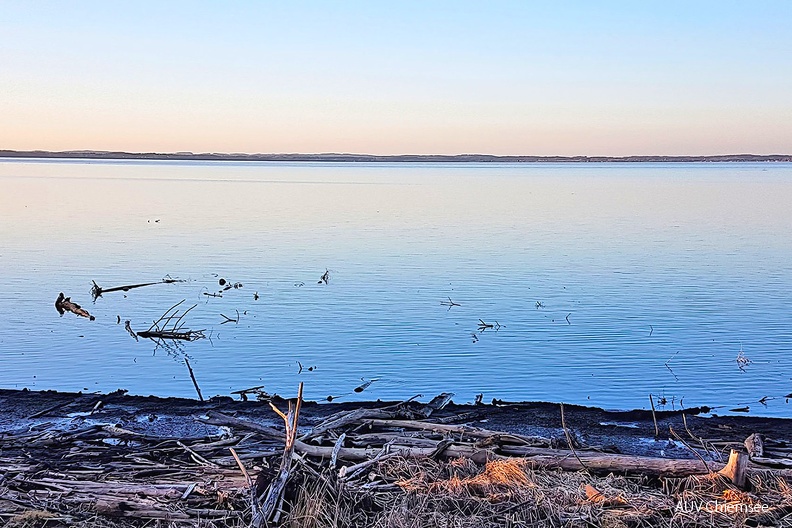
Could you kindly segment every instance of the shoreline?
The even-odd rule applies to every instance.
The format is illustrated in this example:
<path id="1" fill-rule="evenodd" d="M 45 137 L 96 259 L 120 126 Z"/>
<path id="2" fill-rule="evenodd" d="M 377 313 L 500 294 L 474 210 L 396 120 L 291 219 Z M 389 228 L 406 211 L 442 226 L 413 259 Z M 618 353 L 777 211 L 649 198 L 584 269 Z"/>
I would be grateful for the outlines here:
<path id="1" fill-rule="evenodd" d="M 242 416 L 268 426 L 279 426 L 280 418 L 270 409 L 268 401 L 282 406 L 287 400 L 277 394 L 265 401 L 244 401 L 225 396 L 216 396 L 203 402 L 188 398 L 130 395 L 121 389 L 107 394 L 95 393 L 0 389 L 0 438 L 11 431 L 32 427 L 43 421 L 53 422 L 59 428 L 68 429 L 75 422 L 90 421 L 113 422 L 137 432 L 152 435 L 171 435 L 216 434 L 216 430 L 197 423 L 195 418 L 211 411 Z M 683 447 L 669 444 L 669 427 L 679 430 L 695 430 L 698 437 L 715 438 L 725 442 L 741 442 L 753 432 L 773 433 L 774 437 L 787 438 L 792 445 L 792 418 L 762 417 L 746 415 L 716 415 L 709 406 L 675 410 L 607 410 L 603 408 L 563 403 L 567 425 L 593 444 L 614 446 L 621 452 L 632 455 L 657 456 L 667 451 L 683 458 L 693 458 L 692 454 Z M 452 401 L 436 416 L 443 418 L 458 416 L 466 417 L 464 422 L 486 429 L 518 434 L 556 436 L 563 435 L 560 407 L 562 403 L 544 402 L 508 402 L 497 400 L 486 404 L 457 404 Z M 393 406 L 404 402 L 375 400 L 360 402 L 328 402 L 303 401 L 301 415 L 301 425 L 312 425 L 336 413 Z M 661 435 L 655 439 L 655 418 Z"/>
<path id="2" fill-rule="evenodd" d="M 223 397 L 201 400 L 126 395 L 124 391 L 102 394 L 0 389 L 0 519 L 15 527 L 144 528 L 163 521 L 174 527 L 238 528 L 242 526 L 281 526 L 323 528 L 466 526 L 489 528 L 506 526 L 766 526 L 792 517 L 792 419 L 704 415 L 705 408 L 682 411 L 605 411 L 597 408 L 536 402 L 455 405 L 445 393 L 425 402 L 316 403 L 272 397 L 264 401 L 241 401 Z M 281 422 L 276 409 L 289 410 Z"/>

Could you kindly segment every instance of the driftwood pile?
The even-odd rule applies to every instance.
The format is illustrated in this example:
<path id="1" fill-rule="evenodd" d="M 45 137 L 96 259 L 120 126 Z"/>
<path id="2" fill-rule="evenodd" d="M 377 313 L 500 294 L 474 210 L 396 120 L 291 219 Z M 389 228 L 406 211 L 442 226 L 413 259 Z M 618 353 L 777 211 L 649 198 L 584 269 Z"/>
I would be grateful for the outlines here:
<path id="1" fill-rule="evenodd" d="M 142 525 L 155 520 L 186 526 L 461 526 L 649 526 L 673 522 L 673 526 L 770 526 L 792 521 L 792 478 L 790 448 L 756 434 L 724 464 L 709 460 L 702 448 L 693 459 L 670 459 L 630 456 L 582 445 L 568 428 L 556 438 L 503 433 L 465 425 L 468 415 L 432 418 L 451 398 L 444 393 L 425 405 L 412 401 L 384 408 L 344 411 L 306 428 L 298 428 L 301 400 L 270 402 L 285 424 L 281 428 L 211 411 L 195 419 L 218 427 L 218 436 L 168 438 L 138 433 L 112 424 L 93 423 L 64 431 L 47 422 L 31 428 L 0 435 L 0 521 L 19 526 L 90 524 L 98 521 Z M 740 506 L 739 511 L 718 509 L 717 504 Z"/>

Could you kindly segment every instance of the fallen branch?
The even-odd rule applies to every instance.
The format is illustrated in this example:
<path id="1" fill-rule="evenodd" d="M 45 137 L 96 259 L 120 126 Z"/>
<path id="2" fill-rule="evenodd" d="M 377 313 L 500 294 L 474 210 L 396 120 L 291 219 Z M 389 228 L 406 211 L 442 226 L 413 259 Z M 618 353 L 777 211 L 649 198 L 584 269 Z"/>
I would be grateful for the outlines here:
<path id="1" fill-rule="evenodd" d="M 167 277 L 159 281 L 129 285 L 107 288 L 101 288 L 94 280 L 92 283 L 91 294 L 95 302 L 104 293 L 108 293 L 118 291 L 122 291 L 126 292 L 132 289 L 159 284 L 170 284 L 180 282 L 187 282 L 184 280 L 174 279 Z"/>
<path id="2" fill-rule="evenodd" d="M 200 339 L 205 338 L 204 330 L 194 330 L 184 329 L 182 321 L 185 316 L 198 305 L 192 306 L 186 310 L 177 318 L 179 312 L 176 308 L 180 306 L 184 301 L 184 299 L 171 307 L 145 331 L 137 332 L 138 337 L 147 338 L 156 341 L 194 341 Z M 176 320 L 171 324 L 175 317 Z"/>
<path id="3" fill-rule="evenodd" d="M 203 402 L 204 400 L 200 389 L 197 382 L 192 368 L 189 362 L 188 358 L 185 357 L 184 360 L 189 372 L 190 377 L 194 385 L 196 391 L 198 395 L 200 401 Z"/>
<path id="4" fill-rule="evenodd" d="M 559 469 L 567 471 L 585 470 L 598 474 L 614 473 L 628 475 L 642 475 L 652 477 L 682 477 L 694 475 L 707 475 L 712 470 L 722 469 L 724 464 L 715 463 L 709 469 L 701 460 L 689 459 L 670 459 L 641 456 L 612 454 L 578 450 L 574 453 L 570 450 L 505 444 L 482 448 L 469 444 L 453 443 L 443 449 L 439 456 L 448 459 L 463 457 L 479 463 L 506 457 L 520 457 L 528 467 L 536 469 Z M 337 460 L 354 463 L 367 461 L 377 456 L 381 448 L 358 448 L 312 445 L 296 439 L 293 450 L 305 456 L 328 460 L 332 458 L 335 450 Z M 209 412 L 209 423 L 247 429 L 258 432 L 271 439 L 284 442 L 283 432 L 245 420 L 238 419 L 215 412 Z M 390 446 L 389 452 L 408 459 L 427 458 L 437 454 L 439 441 L 435 441 L 435 447 L 423 447 L 401 446 L 395 443 Z M 792 470 L 770 470 L 766 468 L 748 467 L 748 475 L 771 471 L 778 475 L 792 475 Z"/>
<path id="5" fill-rule="evenodd" d="M 295 447 L 299 414 L 302 402 L 303 386 L 301 381 L 298 391 L 297 400 L 293 408 L 290 400 L 288 412 L 286 415 L 270 402 L 271 408 L 283 419 L 285 426 L 285 446 L 280 468 L 277 477 L 270 483 L 265 497 L 253 496 L 253 516 L 252 525 L 257 528 L 263 527 L 271 520 L 277 522 L 285 488 L 291 472 L 293 455 Z"/>

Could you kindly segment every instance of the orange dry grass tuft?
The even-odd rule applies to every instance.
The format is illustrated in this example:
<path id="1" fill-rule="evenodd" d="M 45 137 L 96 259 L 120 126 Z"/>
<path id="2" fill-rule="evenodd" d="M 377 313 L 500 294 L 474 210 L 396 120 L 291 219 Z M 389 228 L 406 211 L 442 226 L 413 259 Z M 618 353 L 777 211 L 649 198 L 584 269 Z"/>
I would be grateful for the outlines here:
<path id="1" fill-rule="evenodd" d="M 429 485 L 429 491 L 442 491 L 457 495 L 464 493 L 475 495 L 483 495 L 487 497 L 502 500 L 505 492 L 514 491 L 524 488 L 536 486 L 528 478 L 525 471 L 526 463 L 521 459 L 492 460 L 486 464 L 482 472 L 471 477 L 461 478 L 455 475 L 447 479 L 434 482 Z"/>
<path id="2" fill-rule="evenodd" d="M 528 479 L 524 470 L 527 462 L 523 459 L 518 459 L 493 460 L 487 463 L 483 472 L 471 479 L 471 483 L 486 486 L 524 487 L 533 485 Z"/>

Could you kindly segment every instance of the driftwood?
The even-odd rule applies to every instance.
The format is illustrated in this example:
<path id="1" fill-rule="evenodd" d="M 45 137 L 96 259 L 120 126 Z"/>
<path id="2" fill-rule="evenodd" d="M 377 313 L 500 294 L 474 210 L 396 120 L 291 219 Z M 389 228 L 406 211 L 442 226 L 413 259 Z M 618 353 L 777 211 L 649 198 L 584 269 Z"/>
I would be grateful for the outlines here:
<path id="1" fill-rule="evenodd" d="M 441 447 L 441 440 L 421 439 L 423 446 L 415 446 L 415 438 L 396 436 L 380 437 L 390 443 L 387 447 L 388 453 L 407 458 L 425 458 L 439 456 L 446 458 L 468 458 L 478 463 L 509 457 L 521 457 L 529 467 L 540 469 L 559 469 L 567 471 L 579 471 L 585 469 L 598 474 L 614 473 L 628 475 L 641 475 L 655 477 L 680 477 L 709 474 L 711 469 L 720 470 L 727 466 L 713 462 L 709 468 L 699 459 L 673 459 L 605 453 L 581 450 L 576 450 L 577 458 L 572 450 L 526 445 L 514 445 L 515 440 L 532 443 L 540 443 L 540 437 L 520 437 L 508 433 L 490 432 L 489 437 L 481 430 L 472 429 L 478 438 L 490 438 L 489 447 L 480 447 L 474 443 L 456 441 Z M 298 439 L 294 442 L 294 450 L 302 455 L 329 460 L 334 457 L 340 461 L 355 463 L 364 462 L 377 456 L 382 449 L 382 445 L 374 447 L 345 447 L 314 445 Z M 372 409 L 353 411 L 357 419 L 336 420 L 332 422 L 348 425 L 355 423 L 402 428 L 410 427 L 419 430 L 432 430 L 470 436 L 470 430 L 422 422 L 398 420 L 393 423 L 389 420 L 364 418 Z M 283 442 L 284 432 L 217 412 L 209 412 L 207 423 L 254 431 L 272 440 Z M 766 469 L 754 466 L 746 470 L 749 475 Z M 320 428 L 325 432 L 331 429 L 327 424 Z M 314 437 L 310 434 L 302 439 Z"/>
<path id="2" fill-rule="evenodd" d="M 70 297 L 65 297 L 64 293 L 60 292 L 55 302 L 56 311 L 62 316 L 67 312 L 75 313 L 75 315 L 87 318 L 92 321 L 96 318 L 87 311 L 78 304 L 73 302 Z"/>
<path id="3" fill-rule="evenodd" d="M 21 512 L 40 511 L 49 518 L 67 518 L 74 525 L 99 516 L 104 519 L 121 518 L 137 527 L 153 520 L 220 527 L 295 525 L 308 516 L 347 511 L 333 525 L 328 521 L 320 526 L 349 527 L 383 525 L 375 519 L 377 512 L 393 516 L 405 510 L 409 515 L 420 515 L 413 509 L 424 503 L 427 512 L 455 512 L 455 515 L 487 508 L 487 520 L 467 524 L 489 528 L 505 525 L 563 525 L 571 511 L 587 525 L 605 525 L 602 516 L 612 509 L 614 515 L 643 519 L 635 525 L 666 525 L 677 501 L 690 500 L 690 489 L 709 490 L 706 500 L 754 501 L 733 485 L 740 482 L 739 460 L 747 458 L 744 453 L 733 456 L 737 462 L 726 464 L 698 459 L 671 459 L 599 452 L 581 444 L 575 450 L 554 448 L 554 439 L 491 431 L 465 425 L 438 423 L 420 417 L 433 411 L 414 401 L 382 409 L 343 412 L 312 428 L 324 432 L 304 440 L 297 438 L 301 397 L 291 404 L 290 413 L 274 409 L 283 418 L 284 427 L 276 427 L 207 410 L 206 423 L 223 426 L 223 436 L 170 437 L 135 431 L 135 420 L 122 425 L 98 422 L 99 417 L 75 429 L 59 429 L 52 421 L 0 435 L 0 521 Z M 752 458 L 772 458 L 773 461 L 790 461 L 788 444 L 764 438 L 763 457 L 755 456 L 743 463 L 744 485 L 770 508 L 749 516 L 752 521 L 777 524 L 792 512 L 792 469 L 765 469 Z M 413 418 L 370 418 L 384 413 L 411 415 Z M 95 403 L 92 398 L 78 403 L 87 410 Z M 518 524 L 511 514 L 527 511 Z M 412 526 L 432 526 L 425 518 Z M 625 479 L 622 476 L 637 475 L 651 479 Z M 768 486 L 776 486 L 774 494 L 767 495 Z M 50 405 L 44 413 L 58 410 Z M 725 522 L 708 526 L 731 526 Z"/>
<path id="4" fill-rule="evenodd" d="M 94 281 L 92 281 L 91 295 L 92 295 L 94 302 L 105 293 L 120 291 L 126 292 L 138 288 L 160 284 L 171 284 L 179 282 L 187 282 L 184 280 L 174 279 L 167 277 L 159 281 L 129 285 L 107 288 L 102 288 Z"/>
<path id="5" fill-rule="evenodd" d="M 171 307 L 165 312 L 145 331 L 136 332 L 138 337 L 151 339 L 161 344 L 170 341 L 194 341 L 200 339 L 205 338 L 204 330 L 195 330 L 185 329 L 183 320 L 186 315 L 198 305 L 194 305 L 180 313 L 180 310 L 176 309 L 184 302 L 184 299 Z"/>
<path id="6" fill-rule="evenodd" d="M 379 409 L 369 409 L 363 408 L 350 411 L 344 411 L 331 416 L 314 428 L 308 433 L 302 436 L 301 441 L 316 438 L 332 430 L 351 424 L 361 423 L 368 420 L 381 419 L 389 420 L 396 419 L 407 419 L 428 418 L 433 412 L 443 409 L 451 400 L 453 393 L 442 393 L 431 400 L 428 404 L 409 407 L 410 401 L 393 406 Z"/>
<path id="7" fill-rule="evenodd" d="M 764 436 L 758 433 L 753 433 L 745 440 L 744 444 L 746 448 L 748 454 L 751 458 L 756 457 L 764 457 Z"/>
<path id="8" fill-rule="evenodd" d="M 144 434 L 109 424 L 95 424 L 71 431 L 58 430 L 52 423 L 45 422 L 37 429 L 18 434 L 2 433 L 0 439 L 0 524 L 9 519 L 4 513 L 38 512 L 50 520 L 61 516 L 72 520 L 68 524 L 101 516 L 113 518 L 177 521 L 198 525 L 198 520 L 224 520 L 238 524 L 245 511 L 244 491 L 246 482 L 230 457 L 223 457 L 228 445 L 239 445 L 240 437 L 220 439 L 216 437 L 172 438 Z M 267 456 L 266 445 L 248 439 L 242 458 Z"/>
<path id="9" fill-rule="evenodd" d="M 297 400 L 293 407 L 290 401 L 287 415 L 270 402 L 271 408 L 283 419 L 285 426 L 285 445 L 280 467 L 277 477 L 270 483 L 265 496 L 253 496 L 253 518 L 252 525 L 257 528 L 263 527 L 271 520 L 278 521 L 283 494 L 292 469 L 292 459 L 295 448 L 299 414 L 302 402 L 303 386 L 302 381 L 299 386 Z"/>

